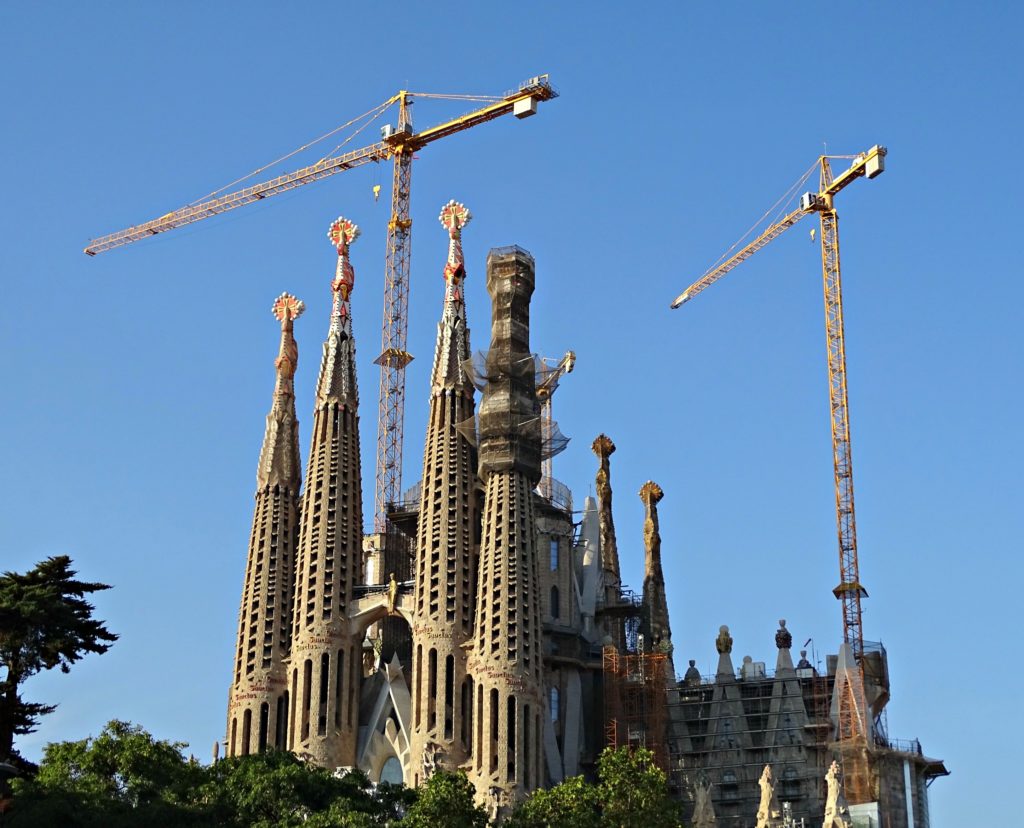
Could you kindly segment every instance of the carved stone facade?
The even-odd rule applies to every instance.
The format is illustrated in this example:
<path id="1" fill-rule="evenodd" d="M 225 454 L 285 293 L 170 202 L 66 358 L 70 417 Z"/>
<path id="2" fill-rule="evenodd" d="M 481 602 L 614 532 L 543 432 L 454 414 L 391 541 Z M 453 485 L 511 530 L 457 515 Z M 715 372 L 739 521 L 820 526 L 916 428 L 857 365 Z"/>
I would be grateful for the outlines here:
<path id="1" fill-rule="evenodd" d="M 723 625 L 715 641 L 719 661 L 715 677 L 702 678 L 694 668 L 678 685 L 680 720 L 677 761 L 687 811 L 695 818 L 701 803 L 695 792 L 701 779 L 711 783 L 710 795 L 719 828 L 746 828 L 755 819 L 758 826 L 818 825 L 829 807 L 834 825 L 842 825 L 843 808 L 837 775 L 825 776 L 837 749 L 829 710 L 836 687 L 836 656 L 829 656 L 827 669 L 820 673 L 804 656 L 795 668 L 790 652 L 793 636 L 782 619 L 773 640 L 778 649 L 773 675 L 759 662 L 746 655 L 738 672 L 732 662 L 733 638 Z M 916 812 L 918 825 L 928 825 L 921 815 L 927 812 L 926 782 L 947 772 L 941 761 L 926 758 L 915 741 L 911 750 L 878 732 L 871 754 L 877 802 L 851 808 L 876 819 L 873 824 L 909 828 L 908 814 Z M 871 698 L 888 697 L 886 657 L 881 645 L 874 645 L 865 655 Z M 880 822 L 878 814 L 884 814 L 887 822 Z"/>
<path id="2" fill-rule="evenodd" d="M 453 770 L 467 760 L 470 750 L 473 695 L 473 681 L 466 672 L 466 649 L 473 627 L 479 515 L 476 448 L 461 429 L 474 418 L 474 389 L 464 366 L 470 357 L 463 284 L 466 275 L 460 233 L 471 217 L 463 205 L 450 201 L 441 211 L 441 221 L 449 234 L 449 255 L 444 271 L 445 295 L 433 365 L 429 418 L 425 443 L 416 550 L 413 633 L 414 669 L 412 754 L 425 756 L 422 772 L 414 768 L 411 782 L 417 783 L 438 766 Z"/>
<path id="3" fill-rule="evenodd" d="M 328 232 L 337 253 L 330 322 L 317 383 L 309 453 L 302 491 L 293 379 L 298 354 L 291 326 L 303 305 L 285 293 L 274 306 L 282 327 L 274 397 L 261 452 L 228 709 L 226 751 L 229 756 L 286 748 L 328 769 L 359 767 L 373 780 L 419 784 L 440 768 L 465 770 L 491 813 L 504 813 L 533 789 L 592 772 L 609 733 L 629 744 L 657 744 L 675 790 L 698 826 L 749 827 L 760 807 L 762 824 L 772 827 L 791 816 L 820 821 L 826 806 L 822 780 L 832 758 L 830 704 L 838 670 L 820 675 L 804 656 L 795 669 L 790 654 L 793 637 L 782 620 L 774 637 L 779 652 L 773 677 L 748 655 L 735 670 L 732 635 L 724 624 L 714 641 L 718 662 L 714 677 L 703 678 L 692 659 L 683 681 L 675 681 L 672 636 L 662 561 L 658 506 L 664 494 L 653 481 L 643 485 L 645 574 L 642 600 L 623 587 L 612 509 L 611 438 L 594 439 L 596 493 L 574 513 L 569 490 L 537 489 L 546 451 L 536 390 L 537 359 L 530 349 L 530 304 L 536 280 L 533 256 L 516 246 L 490 251 L 486 281 L 492 302 L 491 345 L 483 359 L 471 359 L 463 286 L 466 273 L 460 236 L 470 213 L 451 201 L 440 214 L 448 236 L 444 297 L 431 377 L 422 480 L 389 514 L 387 532 L 364 536 L 355 353 L 349 302 L 355 279 L 348 252 L 359 231 L 342 218 Z M 872 757 L 877 809 L 895 828 L 927 822 L 926 781 L 946 772 L 941 762 L 926 758 L 917 748 L 877 748 Z M 631 674 L 607 673 L 607 664 L 658 663 L 657 718 L 610 723 L 609 699 L 628 696 Z M 877 678 L 866 696 L 876 718 L 889 698 L 884 651 L 861 656 Z M 769 796 L 757 784 L 766 762 L 772 765 Z M 843 825 L 842 804 L 831 806 L 832 825 Z M 865 813 L 863 803 L 849 806 L 854 822 Z"/>
<path id="4" fill-rule="evenodd" d="M 620 604 L 614 530 L 610 520 L 609 447 L 601 461 L 603 522 L 596 501 L 587 498 L 580 535 L 575 534 L 570 492 L 542 495 L 538 489 L 543 451 L 529 319 L 535 265 L 531 254 L 514 246 L 490 251 L 486 278 L 492 301 L 491 347 L 476 367 L 472 364 L 463 288 L 466 273 L 460 237 L 470 213 L 451 201 L 440 214 L 450 242 L 444 272 L 445 292 L 433 363 L 422 481 L 389 518 L 389 532 L 402 532 L 415 552 L 411 575 L 390 571 L 384 534 L 363 535 L 355 357 L 349 301 L 355 279 L 348 252 L 358 230 L 343 218 L 333 224 L 329 235 L 338 255 L 330 323 L 316 390 L 311 440 L 302 495 L 292 378 L 298 356 L 290 326 L 301 305 L 283 322 L 277 389 L 259 465 L 257 506 L 239 626 L 239 648 L 229 703 L 228 754 L 284 747 L 326 768 L 359 767 L 376 780 L 420 784 L 438 768 L 467 770 L 482 800 L 494 813 L 504 812 L 530 791 L 590 769 L 604 745 L 601 706 L 601 608 Z M 383 652 L 379 631 L 388 625 L 412 639 L 411 653 Z M 612 552 L 602 555 L 602 533 Z M 473 397 L 482 391 L 478 415 Z"/>
<path id="5" fill-rule="evenodd" d="M 483 520 L 473 648 L 468 661 L 476 692 L 473 757 L 469 775 L 477 790 L 504 807 L 542 784 L 542 723 L 543 719 L 541 625 L 538 564 L 533 492 L 540 478 L 540 427 L 532 357 L 529 346 L 529 302 L 534 289 L 534 260 L 528 253 L 517 248 L 490 252 L 487 264 L 487 287 L 492 300 L 492 337 L 486 360 L 487 381 L 480 409 L 479 440 L 480 475 L 484 485 Z"/>

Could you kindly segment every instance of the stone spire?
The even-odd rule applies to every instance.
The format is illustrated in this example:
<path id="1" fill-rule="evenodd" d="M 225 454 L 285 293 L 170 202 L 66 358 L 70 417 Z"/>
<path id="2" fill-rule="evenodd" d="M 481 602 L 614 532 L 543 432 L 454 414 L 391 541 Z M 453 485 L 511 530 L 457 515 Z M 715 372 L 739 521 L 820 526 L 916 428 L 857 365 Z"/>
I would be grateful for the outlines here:
<path id="1" fill-rule="evenodd" d="M 293 611 L 293 638 L 290 681 L 292 704 L 289 745 L 294 752 L 310 756 L 317 764 L 330 768 L 354 765 L 358 727 L 357 706 L 361 675 L 361 646 L 350 634 L 348 620 L 355 584 L 361 583 L 362 513 L 357 394 L 349 301 L 355 276 L 349 260 L 349 246 L 358 235 L 358 227 L 341 217 L 331 225 L 328 236 L 338 252 L 337 272 L 331 286 L 333 301 L 328 336 L 323 349 L 302 508 Z"/>
<path id="2" fill-rule="evenodd" d="M 416 765 L 411 769 L 413 785 L 421 783 L 434 765 L 453 770 L 469 757 L 471 745 L 472 682 L 466 673 L 466 646 L 472 631 L 477 547 L 474 542 L 474 529 L 479 523 L 476 478 L 476 448 L 456 427 L 474 418 L 474 390 L 462 364 L 471 357 L 462 285 L 465 275 L 460 232 L 471 216 L 463 205 L 451 200 L 441 209 L 440 220 L 449 235 L 449 255 L 444 269 L 445 295 L 435 352 L 429 419 L 426 435 L 416 551 L 414 615 L 412 628 L 415 671 L 411 749 L 412 757 L 428 757 L 430 767 Z"/>
<path id="3" fill-rule="evenodd" d="M 464 369 L 464 362 L 470 358 L 463 285 L 466 274 L 462 246 L 462 229 L 472 218 L 468 209 L 460 203 L 452 200 L 442 207 L 439 219 L 449 234 L 449 252 L 444 270 L 445 292 L 442 318 L 438 326 L 438 335 L 432 374 L 432 392 L 435 396 L 446 389 L 459 388 L 472 395 L 472 389 Z"/>
<path id="4" fill-rule="evenodd" d="M 304 312 L 303 302 L 284 292 L 274 303 L 272 311 L 281 324 L 281 342 L 276 364 L 276 384 L 258 465 L 254 512 L 240 612 L 233 680 L 229 695 L 226 755 L 243 755 L 286 746 L 288 700 L 285 658 L 289 648 L 294 555 L 297 547 L 301 474 L 293 384 L 298 352 L 293 335 L 293 322 Z"/>
<path id="5" fill-rule="evenodd" d="M 360 229 L 349 220 L 339 217 L 329 228 L 328 237 L 335 246 L 338 254 L 335 277 L 331 284 L 332 296 L 332 307 L 328 337 L 323 346 L 323 354 L 317 388 L 317 409 L 330 402 L 350 406 L 354 410 L 358 402 L 355 371 L 355 349 L 351 321 L 350 298 L 354 285 L 354 271 L 349 259 L 349 246 L 359 235 Z"/>
<path id="6" fill-rule="evenodd" d="M 645 551 L 645 576 L 643 586 L 643 601 L 647 617 L 647 624 L 648 641 L 653 651 L 667 653 L 671 662 L 672 646 L 669 616 L 661 558 L 661 542 L 658 517 L 657 504 L 663 497 L 663 492 L 660 486 L 652 481 L 647 481 L 641 488 L 639 494 L 645 508 L 645 519 L 643 532 Z M 674 677 L 674 670 L 669 674 Z"/>
<path id="7" fill-rule="evenodd" d="M 535 282 L 533 257 L 518 247 L 491 250 L 487 263 L 487 287 L 492 300 L 492 337 L 486 363 L 487 382 L 480 407 L 479 458 L 485 493 L 473 646 L 468 668 L 476 683 L 476 706 L 473 721 L 475 739 L 469 775 L 482 799 L 496 812 L 504 812 L 515 801 L 542 784 L 542 724 L 545 706 L 542 696 L 538 555 L 536 550 L 533 493 L 541 472 L 541 443 L 533 361 L 529 345 L 529 305 Z"/>
<path id="8" fill-rule="evenodd" d="M 602 569 L 603 567 L 606 590 L 610 592 L 618 589 L 620 582 L 619 560 L 612 509 L 612 492 L 610 478 L 610 464 L 609 459 L 616 449 L 615 445 L 607 435 L 601 434 L 593 441 L 592 450 L 599 459 L 600 465 L 596 478 L 596 488 L 599 505 Z M 611 600 L 617 600 L 617 591 Z"/>
<path id="9" fill-rule="evenodd" d="M 596 477 L 601 561 L 601 587 L 599 591 L 599 600 L 602 606 L 614 606 L 620 602 L 621 581 L 612 506 L 612 491 L 610 479 L 610 456 L 617 448 L 607 435 L 601 434 L 593 441 L 592 448 L 600 463 Z M 626 644 L 624 623 L 621 616 L 606 613 L 602 623 L 606 643 L 610 643 L 624 653 Z"/>

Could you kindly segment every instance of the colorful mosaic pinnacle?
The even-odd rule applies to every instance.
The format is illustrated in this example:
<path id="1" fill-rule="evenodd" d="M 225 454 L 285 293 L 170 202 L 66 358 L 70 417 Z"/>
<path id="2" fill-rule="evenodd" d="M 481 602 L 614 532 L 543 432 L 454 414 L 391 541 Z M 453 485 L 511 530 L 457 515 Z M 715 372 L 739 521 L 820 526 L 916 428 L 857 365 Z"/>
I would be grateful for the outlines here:
<path id="1" fill-rule="evenodd" d="M 472 216 L 470 212 L 462 203 L 451 200 L 442 207 L 439 218 L 443 226 L 452 234 L 464 226 L 471 220 Z"/>
<path id="2" fill-rule="evenodd" d="M 305 307 L 304 302 L 289 293 L 285 292 L 275 299 L 272 309 L 272 313 L 277 319 L 283 323 L 287 321 L 293 321 L 303 314 Z"/>
<path id="3" fill-rule="evenodd" d="M 348 246 L 359 236 L 360 232 L 358 226 L 348 219 L 339 216 L 330 226 L 328 233 L 328 237 L 341 254 L 342 249 Z"/>
<path id="4" fill-rule="evenodd" d="M 334 279 L 331 283 L 331 289 L 334 293 L 334 309 L 331 316 L 336 321 L 349 314 L 344 305 L 352 294 L 352 289 L 355 285 L 355 273 L 348 259 L 348 248 L 359 236 L 359 228 L 345 217 L 339 216 L 331 224 L 327 234 L 338 253 L 338 265 L 335 271 Z"/>
<path id="5" fill-rule="evenodd" d="M 450 239 L 448 259 L 444 271 L 445 281 L 451 286 L 457 286 L 465 276 L 464 260 L 461 242 L 461 229 L 471 220 L 472 216 L 470 212 L 462 203 L 451 200 L 442 207 L 439 217 L 440 222 L 448 231 Z M 462 298 L 456 289 L 453 293 L 449 288 L 450 299 L 458 299 Z"/>

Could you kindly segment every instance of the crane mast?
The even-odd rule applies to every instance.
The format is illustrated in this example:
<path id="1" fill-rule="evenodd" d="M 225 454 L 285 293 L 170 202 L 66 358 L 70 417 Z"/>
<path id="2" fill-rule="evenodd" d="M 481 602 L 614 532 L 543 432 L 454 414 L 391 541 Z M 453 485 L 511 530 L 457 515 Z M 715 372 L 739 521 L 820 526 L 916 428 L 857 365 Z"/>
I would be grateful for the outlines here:
<path id="1" fill-rule="evenodd" d="M 388 224 L 381 354 L 375 361 L 380 369 L 374 520 L 376 533 L 386 532 L 388 505 L 397 502 L 401 487 L 405 383 L 405 368 L 413 358 L 407 351 L 409 275 L 411 252 L 411 237 L 410 198 L 413 148 L 406 142 L 395 141 L 394 150 L 391 215 Z M 410 101 L 406 92 L 400 92 L 398 135 L 411 134 Z"/>
<path id="2" fill-rule="evenodd" d="M 833 592 L 842 605 L 844 646 L 850 646 L 856 664 L 839 692 L 837 737 L 843 754 L 848 797 L 855 803 L 871 800 L 871 785 L 866 751 L 870 729 L 867 712 L 863 659 L 864 645 L 861 602 L 867 593 L 860 581 L 856 531 L 841 278 L 838 219 L 833 197 L 858 177 L 874 178 L 884 170 L 885 147 L 877 146 L 855 157 L 851 166 L 837 177 L 833 177 L 829 156 L 819 157 L 819 191 L 802 195 L 799 207 L 775 222 L 739 251 L 704 274 L 673 301 L 670 307 L 679 308 L 806 216 L 815 212 L 819 214 L 835 494 L 836 519 L 839 553 L 840 582 Z"/>
<path id="3" fill-rule="evenodd" d="M 840 582 L 833 592 L 842 604 L 844 641 L 852 646 L 855 658 L 859 659 L 863 652 L 863 634 L 861 600 L 867 594 L 860 582 L 858 560 L 846 367 L 844 319 L 843 315 L 838 227 L 838 218 L 831 195 L 820 196 L 810 205 L 819 212 L 831 424 L 840 573 Z M 833 181 L 829 158 L 821 157 L 820 192 L 827 193 Z"/>

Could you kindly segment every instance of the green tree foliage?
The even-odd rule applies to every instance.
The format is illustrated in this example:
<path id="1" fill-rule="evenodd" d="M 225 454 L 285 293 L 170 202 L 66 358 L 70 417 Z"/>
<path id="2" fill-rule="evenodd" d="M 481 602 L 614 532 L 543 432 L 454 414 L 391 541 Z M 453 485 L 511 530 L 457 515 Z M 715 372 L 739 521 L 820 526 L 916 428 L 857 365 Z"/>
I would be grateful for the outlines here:
<path id="1" fill-rule="evenodd" d="M 180 752 L 184 744 L 156 740 L 141 728 L 119 721 L 111 721 L 98 738 L 73 742 L 51 743 L 46 747 L 43 760 L 34 779 L 14 780 L 14 805 L 5 823 L 14 826 L 60 825 L 69 828 L 125 828 L 141 824 L 161 825 L 170 828 L 190 825 L 194 810 L 189 799 L 201 779 L 203 769 L 198 764 L 188 762 Z"/>
<path id="2" fill-rule="evenodd" d="M 586 782 L 581 775 L 566 780 L 550 789 L 540 789 L 531 794 L 515 811 L 506 823 L 507 828 L 601 828 L 599 791 L 597 787 Z"/>
<path id="3" fill-rule="evenodd" d="M 635 749 L 621 748 L 616 751 L 606 747 L 599 760 L 599 797 L 602 803 L 602 825 L 606 828 L 676 828 L 682 825 L 678 806 L 670 797 L 665 773 L 655 765 L 653 752 L 642 748 Z"/>
<path id="4" fill-rule="evenodd" d="M 474 804 L 475 789 L 464 772 L 436 771 L 419 790 L 417 799 L 408 810 L 400 825 L 404 828 L 483 828 L 488 824 L 488 812 Z"/>
<path id="5" fill-rule="evenodd" d="M 6 670 L 0 685 L 0 758 L 14 757 L 14 736 L 34 732 L 41 716 L 52 712 L 56 706 L 24 701 L 19 690 L 24 681 L 41 671 L 59 667 L 65 673 L 70 672 L 70 666 L 89 653 L 103 654 L 118 637 L 107 629 L 104 623 L 92 617 L 94 607 L 84 598 L 89 594 L 107 589 L 109 585 L 76 581 L 69 556 L 50 557 L 25 574 L 6 572 L 0 577 L 0 666 Z"/>
<path id="6" fill-rule="evenodd" d="M 506 824 L 509 828 L 677 828 L 682 825 L 678 807 L 669 795 L 666 776 L 654 763 L 653 753 L 645 749 L 606 748 L 598 761 L 598 785 L 589 784 L 581 777 L 571 778 L 550 789 L 536 791 L 517 808 Z"/>
<path id="7" fill-rule="evenodd" d="M 355 771 L 339 777 L 322 768 L 305 764 L 289 752 L 277 751 L 226 759 L 208 767 L 182 755 L 183 743 L 158 740 L 137 725 L 112 720 L 97 738 L 48 745 L 36 776 L 14 781 L 14 801 L 2 824 L 15 828 L 58 826 L 65 828 L 134 828 L 145 824 L 165 828 L 374 828 L 381 825 L 402 828 L 486 828 L 488 813 L 474 802 L 475 789 L 464 772 L 437 771 L 418 791 L 383 784 L 375 789 L 364 774 Z M 606 749 L 600 758 L 596 786 L 577 776 L 547 790 L 536 791 L 502 823 L 502 828 L 677 828 L 682 825 L 677 806 L 669 797 L 665 774 L 653 764 L 653 755 L 647 750 Z"/>
<path id="8" fill-rule="evenodd" d="M 387 784 L 374 791 L 365 775 L 356 771 L 339 778 L 323 768 L 304 764 L 291 753 L 275 751 L 253 756 L 228 758 L 208 768 L 182 756 L 183 743 L 158 740 L 138 726 L 112 720 L 98 738 L 48 745 L 36 778 L 15 780 L 13 805 L 4 826 L 61 826 L 65 828 L 132 828 L 143 825 L 177 828 L 368 828 L 396 823 L 403 809 L 415 800 L 415 792 Z"/>

